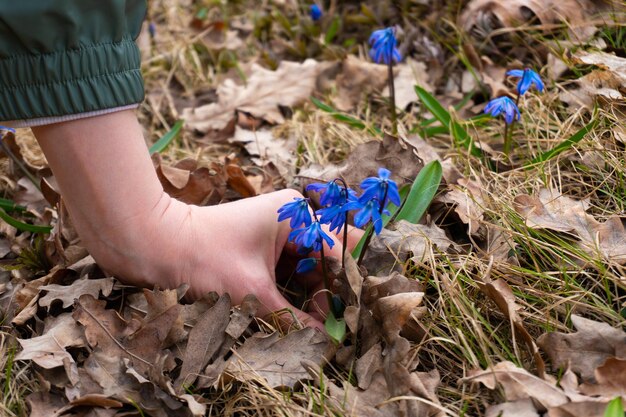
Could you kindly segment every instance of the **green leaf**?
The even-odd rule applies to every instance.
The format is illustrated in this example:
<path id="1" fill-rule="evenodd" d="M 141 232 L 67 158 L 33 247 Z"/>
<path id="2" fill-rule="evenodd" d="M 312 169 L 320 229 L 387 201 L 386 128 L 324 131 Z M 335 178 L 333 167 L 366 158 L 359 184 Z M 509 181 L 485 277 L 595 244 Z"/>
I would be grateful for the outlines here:
<path id="1" fill-rule="evenodd" d="M 624 409 L 622 403 L 621 397 L 618 396 L 609 402 L 605 411 L 603 417 L 624 417 Z"/>
<path id="2" fill-rule="evenodd" d="M 337 344 L 341 343 L 344 339 L 346 334 L 346 324 L 344 320 L 335 318 L 331 310 L 328 315 L 325 321 L 324 326 L 328 334 L 333 340 Z"/>
<path id="3" fill-rule="evenodd" d="M 450 114 L 432 95 L 422 88 L 418 86 L 415 86 L 416 93 L 424 105 L 442 125 L 449 129 L 456 143 L 468 149 L 473 156 L 482 157 L 482 151 L 477 147 L 475 145 L 473 140 L 466 130 L 457 122 L 452 120 Z"/>
<path id="4" fill-rule="evenodd" d="M 40 233 L 44 234 L 49 233 L 53 228 L 49 226 L 41 226 L 33 225 L 21 222 L 8 215 L 4 210 L 0 209 L 0 218 L 10 225 L 21 231 L 26 231 L 34 233 Z"/>
<path id="5" fill-rule="evenodd" d="M 330 113 L 335 113 L 336 111 L 334 108 L 322 102 L 314 97 L 310 97 L 311 100 L 315 106 L 324 111 Z"/>
<path id="6" fill-rule="evenodd" d="M 13 211 L 24 212 L 28 209 L 26 207 L 19 205 L 13 201 L 8 199 L 0 198 L 0 208 L 6 211 Z"/>
<path id="7" fill-rule="evenodd" d="M 324 44 L 327 45 L 331 44 L 332 42 L 335 38 L 337 34 L 340 27 L 341 21 L 340 17 L 335 17 L 331 23 L 325 35 Z"/>
<path id="8" fill-rule="evenodd" d="M 542 153 L 524 166 L 526 167 L 549 160 L 558 155 L 564 151 L 570 148 L 575 144 L 581 141 L 595 126 L 597 122 L 597 119 L 594 119 L 588 124 L 567 139 L 557 145 L 553 148 L 547 151 Z"/>
<path id="9" fill-rule="evenodd" d="M 396 220 L 405 220 L 411 223 L 417 223 L 425 213 L 436 193 L 442 178 L 442 168 L 440 162 L 436 160 L 431 162 L 422 168 L 415 179 L 406 200 L 396 218 Z"/>
<path id="10" fill-rule="evenodd" d="M 184 121 L 182 120 L 178 120 L 171 129 L 156 142 L 150 147 L 149 151 L 150 155 L 156 153 L 161 152 L 176 138 L 180 131 L 183 125 Z"/>

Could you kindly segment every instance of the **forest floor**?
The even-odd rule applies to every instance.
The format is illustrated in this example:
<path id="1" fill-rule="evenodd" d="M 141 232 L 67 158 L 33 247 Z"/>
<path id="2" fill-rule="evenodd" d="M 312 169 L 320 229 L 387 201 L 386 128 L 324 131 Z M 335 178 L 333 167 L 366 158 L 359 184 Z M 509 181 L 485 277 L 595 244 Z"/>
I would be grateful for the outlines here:
<path id="1" fill-rule="evenodd" d="M 157 171 L 167 193 L 197 205 L 218 204 L 289 187 L 304 191 L 305 185 L 341 177 L 353 188 L 385 166 L 401 188 L 409 188 L 424 166 L 435 180 L 433 195 L 422 189 L 425 214 L 418 219 L 392 222 L 372 243 L 360 268 L 352 261 L 336 275 L 336 289 L 346 306 L 347 332 L 339 343 L 310 328 L 280 329 L 271 318 L 253 317 L 258 302 L 252 297 L 235 307 L 224 294 L 211 294 L 193 303 L 182 302 L 182 291 L 132 288 L 103 273 L 83 249 L 61 207 L 50 170 L 29 129 L 5 134 L 4 144 L 23 167 L 0 152 L 3 220 L 0 228 L 0 416 L 189 416 L 193 415 L 338 416 L 623 416 L 617 397 L 626 406 L 626 16 L 623 4 L 586 0 L 563 0 L 559 2 L 455 0 L 324 2 L 320 20 L 311 18 L 309 3 L 286 0 L 216 2 L 205 0 L 151 0 L 145 28 L 139 38 L 147 96 L 138 111 Z M 397 128 L 389 115 L 388 67 L 371 62 L 368 40 L 373 30 L 394 26 L 402 61 L 394 65 Z M 503 95 L 518 101 L 521 118 L 507 127 L 513 147 L 504 153 L 505 120 L 484 114 L 486 103 Z M 517 78 L 505 75 L 511 69 L 534 69 L 546 85 L 517 97 Z"/>

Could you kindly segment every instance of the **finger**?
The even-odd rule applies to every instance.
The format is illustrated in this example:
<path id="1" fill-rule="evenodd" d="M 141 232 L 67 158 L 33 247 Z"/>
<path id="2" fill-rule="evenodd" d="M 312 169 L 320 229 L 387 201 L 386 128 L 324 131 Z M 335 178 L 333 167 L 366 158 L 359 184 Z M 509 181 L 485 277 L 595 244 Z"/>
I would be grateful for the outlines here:
<path id="1" fill-rule="evenodd" d="M 286 298 L 284 298 L 276 288 L 272 288 L 264 296 L 261 308 L 259 312 L 260 316 L 267 316 L 275 312 L 282 311 L 277 317 L 281 328 L 287 329 L 293 325 L 295 321 L 297 321 L 305 326 L 317 328 L 323 331 L 324 329 L 323 323 L 319 319 L 314 317 L 310 314 L 298 309 L 289 303 Z"/>

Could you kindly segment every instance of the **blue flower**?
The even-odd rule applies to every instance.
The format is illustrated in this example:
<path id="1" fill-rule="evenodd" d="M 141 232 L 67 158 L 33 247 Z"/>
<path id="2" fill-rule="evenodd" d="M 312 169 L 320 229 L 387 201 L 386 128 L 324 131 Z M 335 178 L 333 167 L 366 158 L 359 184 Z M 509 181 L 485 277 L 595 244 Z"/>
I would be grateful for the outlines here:
<path id="1" fill-rule="evenodd" d="M 333 205 L 344 202 L 345 198 L 344 200 L 341 193 L 342 189 L 334 180 L 327 183 L 314 183 L 307 186 L 306 189 L 308 191 L 313 191 L 322 193 L 320 200 L 320 203 L 322 206 Z"/>
<path id="2" fill-rule="evenodd" d="M 508 96 L 504 96 L 493 99 L 489 101 L 484 110 L 484 113 L 488 113 L 495 117 L 503 113 L 505 120 L 506 124 L 511 124 L 515 120 L 520 120 L 520 113 L 518 107 Z"/>
<path id="3" fill-rule="evenodd" d="M 329 247 L 333 248 L 334 242 L 331 237 L 322 230 L 321 225 L 318 221 L 315 221 L 306 227 L 293 230 L 289 235 L 288 240 L 296 243 L 300 249 L 312 250 L 317 252 L 321 251 L 323 242 L 325 240 Z"/>
<path id="4" fill-rule="evenodd" d="M 279 216 L 278 218 L 278 222 L 291 218 L 290 226 L 292 228 L 298 227 L 304 223 L 308 227 L 312 222 L 307 198 L 294 198 L 294 201 L 287 203 L 278 209 Z"/>
<path id="5" fill-rule="evenodd" d="M 390 177 L 391 172 L 384 168 L 379 168 L 378 173 L 379 177 L 371 177 L 367 178 L 361 182 L 360 187 L 364 190 L 362 195 L 358 199 L 361 204 L 365 204 L 373 199 L 383 202 L 383 207 L 386 207 L 389 202 L 393 202 L 397 206 L 401 206 L 401 201 L 397 185 Z"/>
<path id="6" fill-rule="evenodd" d="M 340 232 L 346 220 L 346 215 L 345 204 L 337 204 L 316 211 L 316 214 L 320 217 L 319 221 L 323 224 L 329 224 L 330 232 L 336 229 L 336 233 Z"/>
<path id="7" fill-rule="evenodd" d="M 520 95 L 524 94 L 534 85 L 539 92 L 543 92 L 544 88 L 544 84 L 540 77 L 538 73 L 528 68 L 522 70 L 510 70 L 505 74 L 509 76 L 521 78 L 517 85 L 517 90 Z"/>
<path id="8" fill-rule="evenodd" d="M 354 221 L 355 225 L 362 228 L 364 226 L 371 220 L 376 234 L 380 233 L 383 227 L 383 223 L 380 211 L 380 204 L 377 199 L 373 199 L 364 204 L 363 204 L 358 201 L 348 203 L 345 207 L 346 210 L 353 210 L 358 209 L 359 211 L 355 214 Z M 383 213 L 388 214 L 386 210 Z"/>
<path id="9" fill-rule="evenodd" d="M 300 260 L 297 264 L 296 268 L 296 272 L 302 274 L 309 272 L 315 269 L 316 265 L 317 267 L 318 259 L 316 258 L 305 258 Z"/>
<path id="10" fill-rule="evenodd" d="M 378 63 L 384 63 L 388 65 L 394 62 L 399 62 L 402 60 L 402 56 L 396 47 L 397 43 L 395 36 L 395 30 L 390 27 L 385 29 L 381 29 L 373 32 L 369 39 L 371 49 L 369 53 L 372 60 Z"/>
<path id="11" fill-rule="evenodd" d="M 316 4 L 312 4 L 309 9 L 309 13 L 312 20 L 316 21 L 320 20 L 323 14 L 323 13 L 320 7 Z"/>

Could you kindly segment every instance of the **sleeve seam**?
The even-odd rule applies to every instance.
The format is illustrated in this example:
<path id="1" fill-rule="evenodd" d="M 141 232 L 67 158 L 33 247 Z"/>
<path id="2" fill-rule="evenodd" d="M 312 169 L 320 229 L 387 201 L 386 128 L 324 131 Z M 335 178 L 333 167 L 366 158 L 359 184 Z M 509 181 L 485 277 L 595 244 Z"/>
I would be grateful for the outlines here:
<path id="1" fill-rule="evenodd" d="M 62 84 L 74 84 L 89 80 L 96 80 L 102 78 L 115 76 L 132 72 L 140 72 L 140 68 L 134 68 L 126 70 L 89 76 L 78 78 L 69 79 L 46 83 L 40 83 L 19 85 L 7 87 L 3 89 L 0 89 L 0 92 L 5 91 L 23 91 L 31 88 L 50 87 Z"/>
<path id="2" fill-rule="evenodd" d="M 70 48 L 58 51 L 36 54 L 30 53 L 26 53 L 18 55 L 13 55 L 7 58 L 0 60 L 0 64 L 5 63 L 10 63 L 16 60 L 25 58 L 34 59 L 38 58 L 70 53 L 75 54 L 105 46 L 110 46 L 131 44 L 135 44 L 135 40 L 127 38 L 117 42 L 110 42 L 98 43 L 92 44 L 88 46 L 83 46 L 76 48 Z"/>

